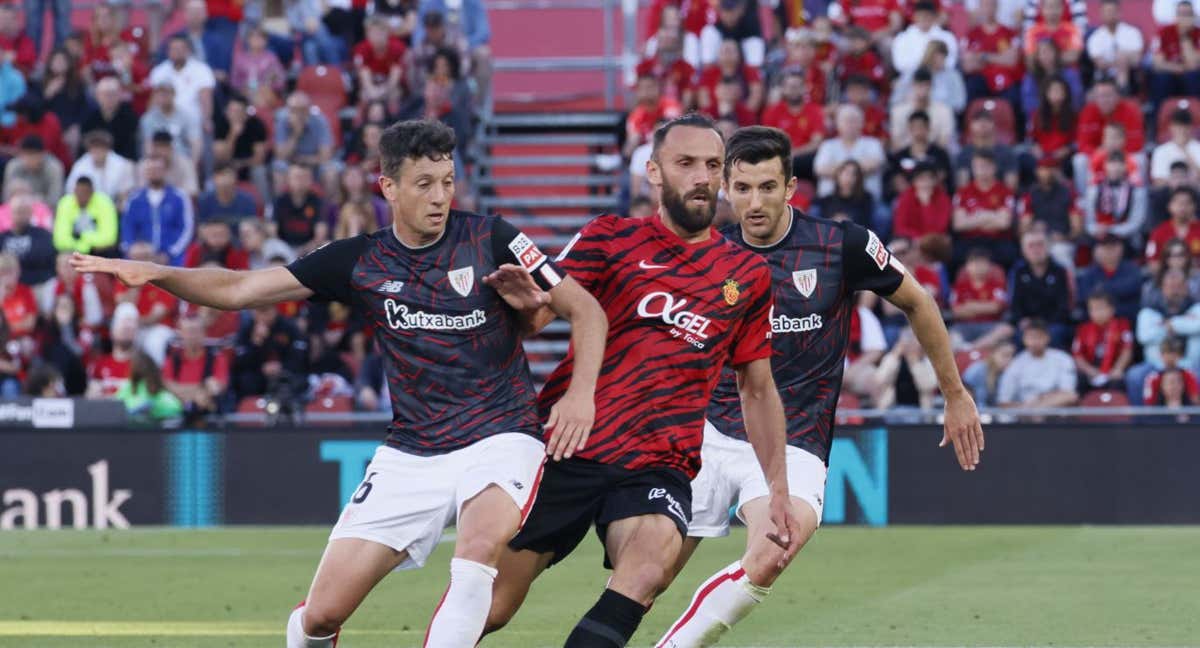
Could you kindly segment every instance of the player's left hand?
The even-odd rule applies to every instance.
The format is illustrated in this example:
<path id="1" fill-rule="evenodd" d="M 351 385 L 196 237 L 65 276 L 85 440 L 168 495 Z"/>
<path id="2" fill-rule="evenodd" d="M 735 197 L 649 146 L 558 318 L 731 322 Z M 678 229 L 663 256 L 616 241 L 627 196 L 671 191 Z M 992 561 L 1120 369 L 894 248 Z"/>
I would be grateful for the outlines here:
<path id="1" fill-rule="evenodd" d="M 546 445 L 546 453 L 556 461 L 570 457 L 585 447 L 594 422 L 595 412 L 594 393 L 582 393 L 583 390 L 574 390 L 569 388 L 562 398 L 552 406 L 545 428 L 550 435 Z"/>
<path id="2" fill-rule="evenodd" d="M 945 447 L 948 443 L 952 443 L 961 468 L 966 471 L 973 471 L 980 462 L 980 454 L 984 448 L 984 436 L 979 415 L 972 397 L 965 391 L 960 395 L 946 398 L 944 417 L 944 435 L 938 447 Z"/>
<path id="3" fill-rule="evenodd" d="M 778 494 L 772 493 L 769 499 L 769 511 L 771 520 L 775 527 L 775 533 L 768 533 L 767 538 L 783 549 L 784 554 L 779 563 L 780 569 L 786 568 L 797 554 L 801 547 L 801 534 L 799 520 L 792 498 L 786 493 Z"/>
<path id="4" fill-rule="evenodd" d="M 483 278 L 484 283 L 496 290 L 505 301 L 513 308 L 518 311 L 532 311 L 549 304 L 551 300 L 549 293 L 543 290 L 537 285 L 532 276 L 525 268 L 514 264 L 502 264 L 497 270 Z"/>

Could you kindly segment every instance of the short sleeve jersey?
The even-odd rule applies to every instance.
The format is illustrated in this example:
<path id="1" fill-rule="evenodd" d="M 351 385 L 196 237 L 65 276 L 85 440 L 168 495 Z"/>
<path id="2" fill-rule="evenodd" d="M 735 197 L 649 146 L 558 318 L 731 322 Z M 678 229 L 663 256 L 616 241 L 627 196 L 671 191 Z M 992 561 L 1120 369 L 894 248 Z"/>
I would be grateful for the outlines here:
<path id="1" fill-rule="evenodd" d="M 698 473 L 706 407 L 723 366 L 735 366 L 770 357 L 770 274 L 762 259 L 730 243 L 714 230 L 706 241 L 687 244 L 656 217 L 637 220 L 603 215 L 585 226 L 558 258 L 561 267 L 600 301 L 609 321 L 606 351 L 596 390 L 596 420 L 586 447 L 576 457 L 631 469 L 664 468 L 679 470 L 691 478 Z M 572 348 L 547 381 L 539 402 L 543 418 L 568 388 L 575 354 Z"/>
<path id="2" fill-rule="evenodd" d="M 793 210 L 789 232 L 777 243 L 768 247 L 755 247 L 744 240 L 738 223 L 721 230 L 733 243 L 759 254 L 769 263 L 775 304 L 771 314 L 772 340 L 772 370 L 785 410 L 788 444 L 806 450 L 827 462 L 833 436 L 833 425 L 849 339 L 855 291 L 870 290 L 884 296 L 892 295 L 904 279 L 905 269 L 873 232 L 853 224 L 814 218 Z M 735 372 L 725 370 L 708 409 L 708 419 L 721 433 L 736 439 L 747 439 Z"/>
<path id="3" fill-rule="evenodd" d="M 504 263 L 520 264 L 531 272 L 543 290 L 558 285 L 562 275 L 529 238 L 502 219 L 451 210 L 443 237 L 424 248 L 412 249 L 399 242 L 391 227 L 328 244 L 286 266 L 312 292 L 314 301 L 339 301 L 360 309 L 374 332 L 384 363 L 394 413 L 386 443 L 405 452 L 424 456 L 448 453 L 499 433 L 521 433 L 543 438 L 535 407 L 536 394 L 521 342 L 517 313 L 481 279 Z"/>

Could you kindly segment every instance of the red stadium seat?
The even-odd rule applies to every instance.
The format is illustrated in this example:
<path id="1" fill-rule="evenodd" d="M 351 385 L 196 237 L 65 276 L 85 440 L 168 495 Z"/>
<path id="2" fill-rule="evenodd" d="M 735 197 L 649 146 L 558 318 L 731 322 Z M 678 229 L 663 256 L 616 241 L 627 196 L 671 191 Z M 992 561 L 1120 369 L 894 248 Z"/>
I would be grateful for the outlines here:
<path id="1" fill-rule="evenodd" d="M 237 408 L 237 413 L 260 413 L 265 411 L 266 399 L 261 396 L 248 396 L 239 401 Z"/>
<path id="2" fill-rule="evenodd" d="M 318 398 L 307 404 L 306 409 L 306 413 L 343 413 L 353 411 L 353 398 L 346 396 L 333 396 L 331 397 Z"/>
<path id="3" fill-rule="evenodd" d="M 997 139 L 1001 144 L 1012 145 L 1016 139 L 1016 121 L 1012 106 L 1005 101 L 988 98 L 981 98 L 973 101 L 967 107 L 963 122 L 968 127 L 975 115 L 981 112 L 987 111 L 991 113 L 995 122 Z"/>
<path id="4" fill-rule="evenodd" d="M 958 370 L 961 375 L 966 369 L 984 356 L 979 350 L 973 349 L 971 350 L 962 350 L 955 353 L 955 359 Z"/>
<path id="5" fill-rule="evenodd" d="M 1093 390 L 1085 394 L 1079 403 L 1083 407 L 1101 408 L 1108 407 L 1125 407 L 1130 405 L 1128 398 L 1122 390 Z M 1130 417 L 1122 415 L 1112 416 L 1089 416 L 1079 417 L 1082 422 L 1126 422 L 1131 421 Z"/>
<path id="6" fill-rule="evenodd" d="M 1200 100 L 1183 96 L 1166 99 L 1160 106 L 1156 120 L 1157 127 L 1158 143 L 1164 142 L 1170 138 L 1169 127 L 1170 117 L 1176 110 L 1183 109 L 1187 110 L 1191 113 L 1193 121 L 1193 134 L 1195 135 L 1200 127 Z"/>
<path id="7" fill-rule="evenodd" d="M 347 97 L 344 81 L 338 68 L 330 66 L 318 65 L 303 68 L 297 78 L 296 89 L 307 93 L 315 104 L 324 101 L 337 104 L 338 110 L 345 105 Z"/>

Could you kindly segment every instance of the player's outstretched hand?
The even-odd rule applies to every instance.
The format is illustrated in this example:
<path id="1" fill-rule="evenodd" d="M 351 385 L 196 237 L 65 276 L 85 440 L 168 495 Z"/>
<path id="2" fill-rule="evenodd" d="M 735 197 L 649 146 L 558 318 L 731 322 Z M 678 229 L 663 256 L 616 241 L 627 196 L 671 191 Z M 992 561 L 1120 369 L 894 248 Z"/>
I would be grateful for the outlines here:
<path id="1" fill-rule="evenodd" d="M 528 311 L 535 310 L 550 303 L 550 295 L 536 284 L 531 274 L 523 267 L 513 264 L 502 264 L 497 270 L 483 278 L 484 283 L 496 290 L 505 301 L 514 309 L 520 311 Z"/>
<path id="2" fill-rule="evenodd" d="M 594 422 L 595 412 L 594 393 L 581 393 L 569 388 L 562 398 L 552 407 L 545 428 L 550 434 L 546 447 L 546 453 L 556 461 L 568 458 L 585 447 Z"/>
<path id="3" fill-rule="evenodd" d="M 775 533 L 768 533 L 767 538 L 784 550 L 784 554 L 779 563 L 780 569 L 786 568 L 797 554 L 801 547 L 801 533 L 798 515 L 795 509 L 795 504 L 789 494 L 771 494 L 769 501 L 769 511 L 771 520 L 776 529 Z"/>
<path id="4" fill-rule="evenodd" d="M 980 454 L 984 447 L 984 435 L 979 415 L 972 397 L 964 391 L 961 395 L 946 398 L 944 416 L 944 435 L 938 447 L 945 447 L 948 443 L 952 443 L 961 468 L 966 471 L 974 471 L 980 461 Z"/>
<path id="5" fill-rule="evenodd" d="M 106 258 L 83 254 L 76 252 L 71 256 L 70 263 L 75 271 L 81 273 L 105 273 L 113 275 L 124 284 L 131 287 L 141 286 L 154 279 L 156 270 L 154 264 L 129 260 Z"/>

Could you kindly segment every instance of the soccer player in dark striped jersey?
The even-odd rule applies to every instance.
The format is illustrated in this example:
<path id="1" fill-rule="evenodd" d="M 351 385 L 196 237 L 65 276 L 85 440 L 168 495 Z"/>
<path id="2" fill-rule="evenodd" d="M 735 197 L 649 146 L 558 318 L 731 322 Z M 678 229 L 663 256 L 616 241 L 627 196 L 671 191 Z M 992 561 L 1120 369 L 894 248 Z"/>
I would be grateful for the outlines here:
<path id="1" fill-rule="evenodd" d="M 856 291 L 870 289 L 903 310 L 932 363 L 945 399 L 945 432 L 941 444 L 953 443 L 962 470 L 975 470 L 983 444 L 983 434 L 975 404 L 959 378 L 944 322 L 935 301 L 871 231 L 854 224 L 809 217 L 787 205 L 797 185 L 791 171 L 790 137 L 778 129 L 757 126 L 740 129 L 728 141 L 725 168 L 727 194 L 738 221 L 722 231 L 732 242 L 763 257 L 770 266 L 774 292 L 772 368 L 787 416 L 786 474 L 789 491 L 801 516 L 801 534 L 791 540 L 803 546 L 819 526 L 837 399 L 840 391 Z M 789 561 L 789 552 L 769 540 L 770 519 L 765 499 L 773 487 L 756 467 L 755 450 L 746 440 L 745 413 L 738 401 L 736 376 L 725 371 L 709 406 L 702 453 L 702 470 L 693 482 L 692 521 L 676 571 L 681 569 L 703 538 L 728 535 L 731 506 L 748 528 L 746 549 L 741 559 L 702 583 L 686 610 L 658 643 L 659 648 L 689 648 L 714 645 L 722 634 L 760 603 Z"/>
<path id="2" fill-rule="evenodd" d="M 763 457 L 762 468 L 774 485 L 769 504 L 772 528 L 786 546 L 797 523 L 783 468 L 785 442 L 783 411 L 770 371 L 770 273 L 762 258 L 732 243 L 711 228 L 725 158 L 722 137 L 708 118 L 689 114 L 664 125 L 655 133 L 647 177 L 660 190 L 662 207 L 656 217 L 638 220 L 605 215 L 589 223 L 558 257 L 561 267 L 598 298 L 610 321 L 607 348 L 596 391 L 597 421 L 585 447 L 571 459 L 546 465 L 542 490 L 526 523 L 502 559 L 489 628 L 496 629 L 512 617 L 537 574 L 566 557 L 595 526 L 613 573 L 606 590 L 569 635 L 565 645 L 578 648 L 624 646 L 649 606 L 667 584 L 685 537 L 691 509 L 690 481 L 699 472 L 705 410 L 724 365 L 739 378 L 738 397 L 746 414 L 746 436 Z M 539 399 L 543 415 L 566 387 L 579 357 L 573 347 L 550 377 Z"/>
<path id="3" fill-rule="evenodd" d="M 455 132 L 437 121 L 409 121 L 388 127 L 381 139 L 381 188 L 394 216 L 392 227 L 330 243 L 284 267 L 242 272 L 219 269 L 188 269 L 79 256 L 72 261 L 78 271 L 112 273 L 129 285 L 151 283 L 193 303 L 222 309 L 269 308 L 276 302 L 302 299 L 335 300 L 360 308 L 375 331 L 392 397 L 393 423 L 334 528 L 305 602 L 290 614 L 286 635 L 288 648 L 333 647 L 339 629 L 375 585 L 391 570 L 422 567 L 447 525 L 457 521 L 457 538 L 449 585 L 431 620 L 424 646 L 458 648 L 477 644 L 489 611 L 499 552 L 518 530 L 537 493 L 546 453 L 568 457 L 586 437 L 594 416 L 594 390 L 603 355 L 607 319 L 595 299 L 554 265 L 526 236 L 501 219 L 453 210 Z M 546 293 L 547 306 L 570 321 L 577 360 L 568 388 L 552 406 L 546 431 L 539 417 L 535 390 L 520 338 L 528 323 L 491 285 L 491 277 L 503 266 L 527 270 Z"/>

